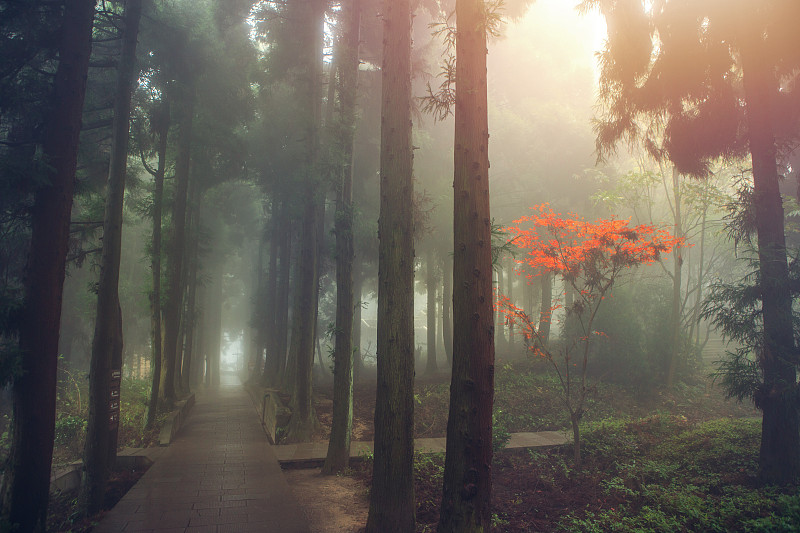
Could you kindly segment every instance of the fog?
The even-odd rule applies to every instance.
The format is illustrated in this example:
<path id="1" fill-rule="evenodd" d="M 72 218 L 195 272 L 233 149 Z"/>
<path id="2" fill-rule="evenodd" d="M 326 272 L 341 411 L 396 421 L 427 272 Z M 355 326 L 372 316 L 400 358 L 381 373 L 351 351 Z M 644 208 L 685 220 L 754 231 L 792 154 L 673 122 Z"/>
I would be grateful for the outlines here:
<path id="1" fill-rule="evenodd" d="M 328 456 L 296 459 L 344 476 L 323 492 L 315 478 L 296 496 L 306 508 L 340 509 L 368 531 L 459 531 L 460 524 L 480 522 L 484 531 L 672 531 L 773 530 L 773 518 L 799 528 L 796 484 L 800 476 L 800 416 L 796 408 L 798 364 L 800 117 L 800 44 L 797 2 L 630 1 L 496 0 L 341 1 L 197 0 L 102 2 L 77 14 L 77 3 L 0 2 L 0 309 L 0 456 L 7 459 L 0 519 L 25 531 L 66 530 L 102 511 L 115 457 L 125 447 L 151 449 L 191 405 L 239 416 L 252 403 L 273 446 L 329 441 Z M 45 527 L 49 470 L 65 467 L 81 480 L 56 522 Z M 478 514 L 468 520 L 453 497 Z M 355 502 L 320 500 L 313 491 Z M 415 438 L 444 451 L 415 448 Z M 384 507 L 397 515 L 374 518 Z"/>

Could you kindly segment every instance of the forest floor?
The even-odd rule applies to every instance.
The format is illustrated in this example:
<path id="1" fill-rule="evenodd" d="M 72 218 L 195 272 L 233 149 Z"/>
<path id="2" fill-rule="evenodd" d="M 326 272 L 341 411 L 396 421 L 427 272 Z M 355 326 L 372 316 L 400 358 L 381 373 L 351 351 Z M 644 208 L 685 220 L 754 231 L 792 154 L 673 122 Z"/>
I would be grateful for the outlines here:
<path id="1" fill-rule="evenodd" d="M 626 531 L 800 531 L 800 498 L 796 487 L 758 487 L 756 477 L 760 428 L 759 414 L 753 407 L 725 399 L 723 392 L 708 378 L 701 377 L 668 391 L 653 387 L 642 393 L 611 384 L 600 384 L 583 422 L 583 463 L 576 468 L 570 445 L 546 449 L 502 450 L 495 455 L 493 478 L 493 531 L 509 533 L 563 531 L 585 532 Z M 358 532 L 366 522 L 372 463 L 369 456 L 340 476 L 323 477 L 317 469 L 284 471 L 291 488 L 308 513 L 314 532 Z M 521 362 L 503 365 L 496 376 L 496 408 L 495 433 L 565 429 L 568 425 L 553 377 L 537 364 Z M 415 388 L 415 437 L 442 437 L 445 433 L 449 379 L 443 375 L 417 377 Z M 418 532 L 435 532 L 439 509 L 444 454 L 418 455 L 414 464 Z M 354 440 L 372 440 L 375 383 L 366 381 L 355 387 Z M 314 439 L 326 440 L 331 417 L 332 391 L 330 384 L 318 384 L 315 405 L 321 428 Z"/>

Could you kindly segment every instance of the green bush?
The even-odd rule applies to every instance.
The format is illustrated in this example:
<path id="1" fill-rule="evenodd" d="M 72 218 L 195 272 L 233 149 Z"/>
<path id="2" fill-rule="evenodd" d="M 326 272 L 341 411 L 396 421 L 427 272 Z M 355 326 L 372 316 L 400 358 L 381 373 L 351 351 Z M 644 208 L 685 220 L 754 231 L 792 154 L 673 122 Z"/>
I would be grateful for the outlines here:
<path id="1" fill-rule="evenodd" d="M 55 444 L 70 448 L 80 446 L 83 440 L 86 429 L 86 420 L 80 416 L 70 415 L 59 415 L 55 423 Z"/>

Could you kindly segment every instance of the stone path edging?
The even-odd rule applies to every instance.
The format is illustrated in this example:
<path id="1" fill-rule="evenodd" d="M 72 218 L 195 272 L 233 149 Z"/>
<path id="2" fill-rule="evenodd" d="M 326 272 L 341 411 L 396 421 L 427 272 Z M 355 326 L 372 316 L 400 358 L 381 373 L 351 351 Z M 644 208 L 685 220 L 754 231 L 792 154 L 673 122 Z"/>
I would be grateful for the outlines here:
<path id="1" fill-rule="evenodd" d="M 327 442 L 313 442 L 307 443 L 276 445 L 272 447 L 282 467 L 289 468 L 311 468 L 321 466 L 326 456 L 328 444 Z M 570 443 L 571 438 L 566 432 L 556 431 L 513 433 L 504 449 L 558 446 Z M 415 451 L 422 453 L 445 453 L 446 438 L 420 438 L 415 440 Z M 357 441 L 351 443 L 351 460 L 358 460 L 372 453 L 374 443 L 370 441 Z"/>

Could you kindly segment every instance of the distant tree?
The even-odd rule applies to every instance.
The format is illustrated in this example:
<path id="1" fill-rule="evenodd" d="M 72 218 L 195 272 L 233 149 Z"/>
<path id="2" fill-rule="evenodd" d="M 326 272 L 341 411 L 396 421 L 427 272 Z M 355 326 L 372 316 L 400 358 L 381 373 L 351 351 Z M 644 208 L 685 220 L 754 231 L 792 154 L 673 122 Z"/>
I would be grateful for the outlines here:
<path id="1" fill-rule="evenodd" d="M 413 311 L 414 291 L 413 162 L 411 104 L 411 44 L 412 10 L 409 0 L 384 1 L 383 22 L 384 26 L 383 43 L 381 114 L 380 194 L 379 241 L 377 371 L 373 477 L 366 531 L 372 533 L 411 532 L 415 527 L 415 514 L 413 472 L 413 430 L 414 328 Z"/>
<path id="2" fill-rule="evenodd" d="M 321 84 L 325 5 L 322 0 L 307 0 L 289 5 L 287 16 L 293 36 L 292 43 L 298 56 L 293 72 L 298 106 L 302 111 L 298 121 L 301 126 L 304 160 L 299 167 L 302 185 L 307 190 L 303 199 L 298 280 L 296 290 L 290 353 L 295 364 L 291 389 L 292 416 L 287 429 L 287 437 L 290 441 L 299 442 L 309 441 L 316 423 L 312 399 L 312 374 L 317 316 L 319 253 L 321 234 L 320 227 L 324 210 L 323 197 L 316 185 L 319 160 L 319 131 L 321 119 Z"/>
<path id="3" fill-rule="evenodd" d="M 437 327 L 437 296 L 439 280 L 437 274 L 438 265 L 433 248 L 431 246 L 425 255 L 426 277 L 427 321 L 426 358 L 426 373 L 430 374 L 434 373 L 438 370 L 436 359 Z"/>
<path id="4" fill-rule="evenodd" d="M 800 58 L 800 37 L 795 22 L 800 16 L 800 4 L 792 0 L 772 0 L 756 3 L 740 0 L 721 3 L 711 0 L 670 0 L 651 4 L 640 0 L 585 0 L 583 8 L 598 7 L 607 20 L 609 32 L 606 49 L 601 54 L 601 83 L 602 116 L 597 125 L 597 145 L 601 154 L 608 154 L 622 140 L 640 141 L 656 159 L 671 161 L 682 174 L 704 176 L 715 157 L 750 157 L 754 184 L 755 216 L 764 320 L 764 348 L 758 359 L 765 377 L 758 404 L 763 413 L 759 471 L 763 481 L 782 482 L 800 478 L 800 413 L 797 408 L 797 367 L 800 362 L 793 335 L 783 208 L 779 188 L 779 147 L 796 145 L 798 114 L 796 81 Z M 655 141 L 655 135 L 663 133 L 663 143 Z M 657 128 L 641 127 L 653 123 Z"/>
<path id="5" fill-rule="evenodd" d="M 453 328 L 452 321 L 452 259 L 448 253 L 442 260 L 442 330 L 445 352 L 447 359 L 448 365 L 452 365 Z"/>
<path id="6" fill-rule="evenodd" d="M 579 424 L 585 411 L 586 399 L 593 389 L 587 381 L 590 347 L 594 338 L 604 334 L 594 330 L 595 319 L 604 299 L 611 297 L 612 287 L 625 270 L 644 264 L 651 263 L 683 244 L 683 240 L 648 225 L 630 226 L 623 220 L 599 220 L 591 223 L 575 217 L 563 218 L 543 205 L 532 208 L 539 213 L 521 218 L 505 230 L 513 237 L 511 242 L 525 252 L 522 262 L 541 274 L 556 274 L 562 276 L 574 291 L 575 299 L 565 311 L 577 326 L 577 338 L 565 339 L 566 344 L 557 351 L 545 343 L 541 337 L 541 325 L 537 328 L 535 321 L 522 309 L 514 305 L 507 296 L 499 295 L 499 305 L 507 319 L 519 325 L 529 350 L 547 360 L 558 374 L 562 399 L 568 411 L 573 430 L 575 463 L 581 462 L 581 445 Z M 561 305 L 556 303 L 551 312 Z"/>
<path id="7" fill-rule="evenodd" d="M 48 167 L 45 177 L 36 190 L 31 208 L 31 239 L 25 278 L 25 300 L 19 320 L 19 348 L 22 355 L 21 373 L 14 383 L 14 414 L 10 456 L 3 480 L 3 515 L 22 532 L 45 532 L 54 435 L 58 338 L 76 168 L 79 137 L 91 48 L 92 27 L 95 10 L 95 0 L 64 0 L 60 13 L 45 21 L 34 18 L 34 24 L 44 24 L 53 31 L 58 53 L 52 88 L 39 104 L 48 107 L 48 112 L 43 124 L 42 153 Z M 34 172 L 33 161 L 29 161 L 29 170 Z"/>

